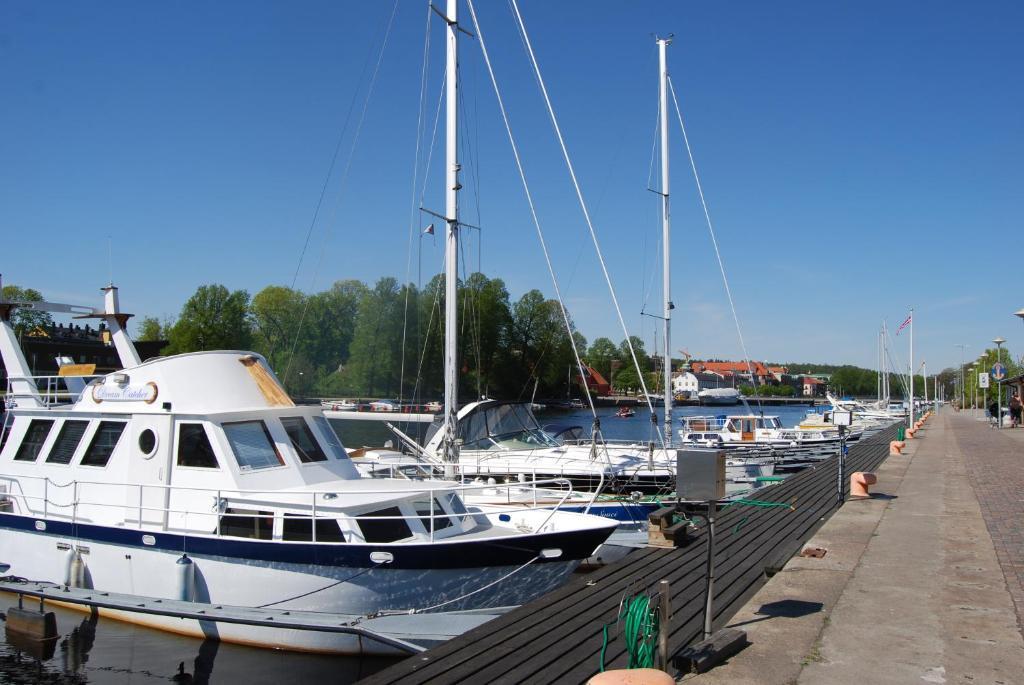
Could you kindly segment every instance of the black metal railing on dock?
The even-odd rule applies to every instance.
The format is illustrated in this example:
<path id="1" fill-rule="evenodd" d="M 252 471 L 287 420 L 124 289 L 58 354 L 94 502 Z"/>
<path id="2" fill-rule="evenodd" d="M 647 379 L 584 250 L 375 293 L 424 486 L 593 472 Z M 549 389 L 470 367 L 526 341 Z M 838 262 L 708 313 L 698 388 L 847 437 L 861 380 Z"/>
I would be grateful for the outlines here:
<path id="1" fill-rule="evenodd" d="M 435 683 L 584 683 L 598 671 L 604 623 L 614 623 L 624 593 L 653 592 L 660 580 L 670 580 L 672 613 L 668 651 L 673 654 L 702 637 L 706 557 L 703 528 L 699 529 L 696 540 L 683 549 L 649 548 L 632 553 L 619 562 L 577 578 L 561 588 L 442 645 L 401 662 L 362 681 L 368 685 Z M 733 505 L 721 511 L 716 521 L 715 628 L 721 627 L 767 580 L 771 573 L 791 558 L 836 509 L 837 458 L 830 458 L 756 494 L 759 501 L 792 503 L 793 508 Z M 873 470 L 887 458 L 897 423 L 850 447 L 846 460 L 846 473 Z M 608 668 L 623 668 L 628 660 L 623 639 L 611 639 L 604 658 Z"/>

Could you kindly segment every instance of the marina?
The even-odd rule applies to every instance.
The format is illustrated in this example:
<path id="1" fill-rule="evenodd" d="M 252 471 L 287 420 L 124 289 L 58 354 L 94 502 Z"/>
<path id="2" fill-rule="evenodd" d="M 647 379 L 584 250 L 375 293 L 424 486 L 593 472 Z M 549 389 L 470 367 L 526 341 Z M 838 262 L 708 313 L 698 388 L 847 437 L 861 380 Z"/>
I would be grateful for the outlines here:
<path id="1" fill-rule="evenodd" d="M 621 8 L 534 0 L 285 4 L 227 2 L 207 7 L 12 7 L 0 45 L 5 94 L 0 344 L 0 683 L 505 683 L 607 685 L 1018 682 L 1024 672 L 1024 509 L 1021 505 L 1024 389 L 1016 282 L 1004 257 L 1016 249 L 1020 90 L 1010 87 L 1021 9 L 1000 1 L 990 9 L 835 6 L 638 5 Z M 974 278 L 959 277 L 965 235 L 985 235 Z"/>

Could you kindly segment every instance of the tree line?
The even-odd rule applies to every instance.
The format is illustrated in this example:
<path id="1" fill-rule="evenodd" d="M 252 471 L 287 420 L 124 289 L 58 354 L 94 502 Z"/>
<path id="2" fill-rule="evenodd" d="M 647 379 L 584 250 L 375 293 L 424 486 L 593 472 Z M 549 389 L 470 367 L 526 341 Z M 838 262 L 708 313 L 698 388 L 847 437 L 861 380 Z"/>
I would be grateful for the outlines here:
<path id="1" fill-rule="evenodd" d="M 253 350 L 264 355 L 290 392 L 297 395 L 381 397 L 402 397 L 411 401 L 437 399 L 443 392 L 444 275 L 438 275 L 421 288 L 385 276 L 371 286 L 355 279 L 338 281 L 325 290 L 310 294 L 286 286 L 269 285 L 254 295 L 217 284 L 201 285 L 173 318 L 163 320 L 150 316 L 139 320 L 134 336 L 139 340 L 168 340 L 164 355 L 219 349 Z M 560 305 L 534 289 L 513 301 L 503 281 L 475 272 L 458 283 L 460 390 L 463 398 L 486 396 L 516 399 L 568 397 L 580 395 L 575 359 Z M 639 391 L 641 384 L 626 339 L 618 342 L 599 336 L 590 345 L 565 313 L 582 359 L 611 383 L 617 392 Z M 874 396 L 877 385 L 876 371 L 852 366 L 794 363 L 785 365 L 794 373 L 832 373 L 831 388 L 847 395 Z M 648 391 L 662 393 L 662 375 L 639 337 L 629 336 Z M 18 309 L 13 320 L 18 333 L 53 322 L 48 313 Z M 3 299 L 10 301 L 42 301 L 40 291 L 10 285 L 3 287 Z M 784 393 L 787 386 L 759 388 L 759 394 Z M 894 396 L 902 396 L 901 385 L 893 380 Z M 683 361 L 674 359 L 673 368 L 680 369 Z M 1004 348 L 1004 364 L 1010 358 Z"/>
<path id="2" fill-rule="evenodd" d="M 435 399 L 443 393 L 444 275 L 437 275 L 421 289 L 385 276 L 371 286 L 356 280 L 338 281 L 326 290 L 312 294 L 273 284 L 251 296 L 244 290 L 230 291 L 220 284 L 202 285 L 186 302 L 176 319 L 163 321 L 148 316 L 139 323 L 139 340 L 168 340 L 164 355 L 212 349 L 254 350 L 264 355 L 290 392 L 300 395 L 384 397 L 402 397 L 411 401 Z M 503 281 L 477 272 L 458 282 L 460 390 L 463 397 L 490 396 L 511 398 L 550 397 L 568 394 L 578 374 L 571 374 L 575 359 L 559 304 L 533 289 L 513 302 Z M 586 339 L 573 326 L 572 333 L 582 353 L 586 350 Z"/>

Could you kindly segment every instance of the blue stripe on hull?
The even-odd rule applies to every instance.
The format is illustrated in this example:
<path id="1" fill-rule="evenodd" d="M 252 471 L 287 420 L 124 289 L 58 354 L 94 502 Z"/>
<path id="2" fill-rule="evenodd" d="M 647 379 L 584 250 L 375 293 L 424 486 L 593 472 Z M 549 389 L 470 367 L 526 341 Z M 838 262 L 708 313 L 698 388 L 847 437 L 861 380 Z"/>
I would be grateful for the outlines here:
<path id="1" fill-rule="evenodd" d="M 67 537 L 82 542 L 106 543 L 131 548 L 154 549 L 171 552 L 185 552 L 194 557 L 213 556 L 273 562 L 355 568 L 380 568 L 369 559 L 372 552 L 389 552 L 394 559 L 384 567 L 406 569 L 446 569 L 520 565 L 536 557 L 541 549 L 558 548 L 563 554 L 553 561 L 581 560 L 587 558 L 610 534 L 609 529 L 548 533 L 521 537 L 427 543 L 403 543 L 391 545 L 379 545 L 356 543 L 301 543 L 253 540 L 225 537 L 205 537 L 50 520 L 45 521 L 46 531 L 37 531 L 36 522 L 44 520 L 15 514 L 0 513 L 0 528 L 25 531 L 44 537 Z M 155 539 L 154 545 L 143 544 L 143 536 Z M 534 563 L 545 563 L 543 558 Z"/>

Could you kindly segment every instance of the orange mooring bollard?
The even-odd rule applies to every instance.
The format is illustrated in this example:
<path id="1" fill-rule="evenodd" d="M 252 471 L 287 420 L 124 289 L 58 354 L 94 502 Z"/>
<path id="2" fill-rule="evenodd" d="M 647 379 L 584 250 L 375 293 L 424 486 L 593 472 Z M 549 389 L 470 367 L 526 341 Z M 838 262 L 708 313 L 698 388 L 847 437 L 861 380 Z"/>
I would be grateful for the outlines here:
<path id="1" fill-rule="evenodd" d="M 661 670 L 646 668 L 638 669 L 621 669 L 605 671 L 587 680 L 588 685 L 673 685 L 676 680 Z"/>
<path id="2" fill-rule="evenodd" d="M 905 440 L 910 440 L 914 438 L 914 434 L 917 430 L 913 428 L 910 428 L 905 431 Z"/>
<path id="3" fill-rule="evenodd" d="M 890 456 L 893 456 L 901 454 L 900 442 L 894 440 L 890 442 Z"/>
<path id="4" fill-rule="evenodd" d="M 874 473 L 864 472 L 856 472 L 851 475 L 850 484 L 850 488 L 851 498 L 866 498 L 870 497 L 868 486 L 873 485 L 877 482 L 877 478 Z"/>

